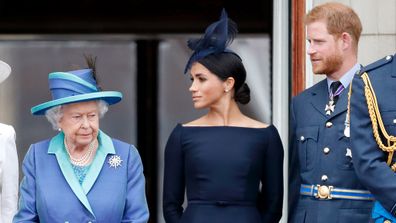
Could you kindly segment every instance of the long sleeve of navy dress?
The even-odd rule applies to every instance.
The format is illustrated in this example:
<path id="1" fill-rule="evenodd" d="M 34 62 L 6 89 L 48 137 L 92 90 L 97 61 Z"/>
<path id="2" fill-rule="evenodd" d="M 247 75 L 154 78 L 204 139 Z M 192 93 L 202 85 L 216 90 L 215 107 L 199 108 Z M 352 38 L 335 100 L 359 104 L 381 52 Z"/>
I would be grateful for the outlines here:
<path id="1" fill-rule="evenodd" d="M 183 126 L 178 124 L 173 131 L 168 140 L 165 151 L 165 163 L 163 205 L 164 216 L 167 223 L 205 223 L 209 222 L 224 223 L 234 222 L 245 223 L 279 222 L 282 214 L 283 188 L 283 147 L 278 132 L 273 125 L 266 128 L 251 128 L 222 126 L 200 127 Z M 185 191 L 187 195 L 187 209 L 183 209 Z"/>

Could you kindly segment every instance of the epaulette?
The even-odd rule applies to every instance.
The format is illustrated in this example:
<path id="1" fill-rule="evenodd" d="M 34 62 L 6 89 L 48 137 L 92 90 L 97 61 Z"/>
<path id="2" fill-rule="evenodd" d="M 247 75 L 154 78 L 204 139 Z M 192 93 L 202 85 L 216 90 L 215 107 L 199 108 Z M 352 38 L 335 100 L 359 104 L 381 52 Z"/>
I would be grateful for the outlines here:
<path id="1" fill-rule="evenodd" d="M 392 62 L 395 56 L 393 55 L 389 55 L 385 57 L 372 63 L 368 65 L 363 67 L 360 71 L 360 75 L 361 75 L 366 72 L 368 72 L 372 70 L 382 66 L 391 62 Z"/>

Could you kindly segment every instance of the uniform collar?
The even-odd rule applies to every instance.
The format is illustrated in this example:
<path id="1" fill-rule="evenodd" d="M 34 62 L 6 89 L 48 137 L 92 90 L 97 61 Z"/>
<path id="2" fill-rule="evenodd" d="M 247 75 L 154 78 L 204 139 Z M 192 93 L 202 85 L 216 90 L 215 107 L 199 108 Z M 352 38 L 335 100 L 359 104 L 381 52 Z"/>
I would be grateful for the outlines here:
<path id="1" fill-rule="evenodd" d="M 359 63 L 357 63 L 347 72 L 341 77 L 339 81 L 340 81 L 344 88 L 344 89 L 348 88 L 349 85 L 353 79 L 354 75 L 359 71 L 361 67 Z M 336 80 L 332 80 L 328 78 L 327 79 L 327 84 L 329 95 L 331 91 L 330 86 Z"/>
<path id="2" fill-rule="evenodd" d="M 96 153 L 95 157 L 84 180 L 82 185 L 80 185 L 76 176 L 74 172 L 67 153 L 64 146 L 64 133 L 62 132 L 57 135 L 51 139 L 48 150 L 48 154 L 55 154 L 58 163 L 63 175 L 73 192 L 86 208 L 90 211 L 93 216 L 95 216 L 93 211 L 88 200 L 87 196 L 86 196 L 94 184 L 102 168 L 106 158 L 108 154 L 115 154 L 115 150 L 111 138 L 101 131 L 99 131 L 98 138 L 99 146 Z"/>

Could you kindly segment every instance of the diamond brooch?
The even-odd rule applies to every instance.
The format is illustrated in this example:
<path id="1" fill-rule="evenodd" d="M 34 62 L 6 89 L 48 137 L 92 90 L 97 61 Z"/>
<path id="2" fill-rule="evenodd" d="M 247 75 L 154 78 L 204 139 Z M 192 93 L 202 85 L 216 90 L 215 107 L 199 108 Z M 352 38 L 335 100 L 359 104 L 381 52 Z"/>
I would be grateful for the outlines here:
<path id="1" fill-rule="evenodd" d="M 108 160 L 108 165 L 109 163 L 110 167 L 112 167 L 116 169 L 117 167 L 121 166 L 122 161 L 123 161 L 120 156 L 116 155 L 111 155 L 113 156 L 110 156 Z"/>

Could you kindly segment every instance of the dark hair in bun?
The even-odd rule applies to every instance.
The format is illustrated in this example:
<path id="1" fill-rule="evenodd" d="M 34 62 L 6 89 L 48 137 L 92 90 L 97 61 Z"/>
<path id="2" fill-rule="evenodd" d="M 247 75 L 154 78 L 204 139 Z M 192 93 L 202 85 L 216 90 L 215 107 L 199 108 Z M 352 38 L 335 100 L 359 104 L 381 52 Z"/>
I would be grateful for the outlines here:
<path id="1" fill-rule="evenodd" d="M 224 52 L 219 54 L 212 54 L 196 61 L 201 64 L 214 74 L 224 81 L 229 77 L 233 77 L 235 81 L 234 87 L 235 91 L 234 98 L 236 102 L 243 104 L 247 104 L 250 100 L 250 90 L 248 86 L 245 82 L 246 78 L 246 71 L 240 57 L 234 53 L 228 52 Z"/>

